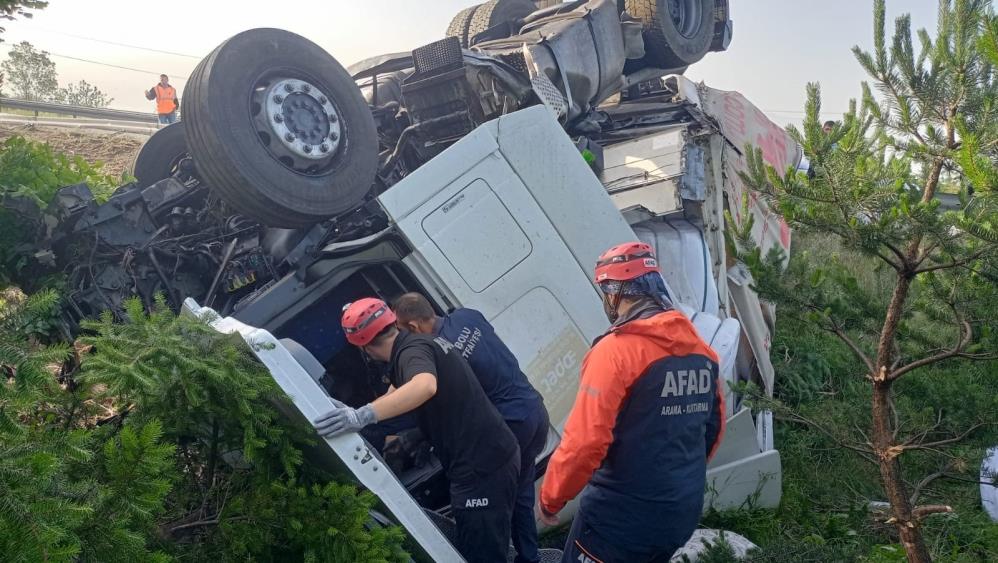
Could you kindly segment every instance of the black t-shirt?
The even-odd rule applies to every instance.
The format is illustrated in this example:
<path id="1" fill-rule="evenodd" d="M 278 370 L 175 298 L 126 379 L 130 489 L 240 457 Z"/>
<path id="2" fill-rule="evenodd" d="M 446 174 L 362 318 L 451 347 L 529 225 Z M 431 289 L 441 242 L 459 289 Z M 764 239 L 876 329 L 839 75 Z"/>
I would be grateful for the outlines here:
<path id="1" fill-rule="evenodd" d="M 455 347 L 444 339 L 401 331 L 393 344 L 391 359 L 391 381 L 398 388 L 420 373 L 430 373 L 437 378 L 437 390 L 434 396 L 415 410 L 419 426 L 432 445 L 450 480 L 457 483 L 473 480 L 500 468 L 516 453 L 517 444 L 514 436 L 496 409 L 488 399 L 470 367 Z"/>

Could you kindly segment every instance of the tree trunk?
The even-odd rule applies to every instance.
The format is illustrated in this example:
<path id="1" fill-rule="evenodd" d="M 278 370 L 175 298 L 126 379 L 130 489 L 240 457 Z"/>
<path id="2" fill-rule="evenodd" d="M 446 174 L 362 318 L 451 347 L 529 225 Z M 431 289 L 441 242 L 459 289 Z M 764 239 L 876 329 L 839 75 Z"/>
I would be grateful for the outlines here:
<path id="1" fill-rule="evenodd" d="M 897 280 L 885 318 L 884 324 L 882 328 L 877 350 L 876 365 L 877 373 L 872 374 L 875 383 L 883 377 L 885 378 L 890 371 L 893 362 L 895 338 L 910 290 L 912 279 L 907 272 L 899 272 Z"/>
<path id="2" fill-rule="evenodd" d="M 871 440 L 877 459 L 883 487 L 891 507 L 894 523 L 898 531 L 901 542 L 910 563 L 931 563 L 931 558 L 921 534 L 920 522 L 913 514 L 913 508 L 901 474 L 901 467 L 898 457 L 903 450 L 895 444 L 891 398 L 893 380 L 891 376 L 891 369 L 894 358 L 894 343 L 896 334 L 910 290 L 912 279 L 907 272 L 900 272 L 887 312 L 878 345 L 876 366 L 877 372 L 871 375 L 873 380 L 872 405 L 872 425 Z M 913 248 L 908 249 L 909 260 L 918 247 L 916 242 Z"/>
<path id="3" fill-rule="evenodd" d="M 898 458 L 901 450 L 895 447 L 892 425 L 892 417 L 890 397 L 892 383 L 888 381 L 875 381 L 873 389 L 872 418 L 872 439 L 877 458 L 883 486 L 891 507 L 894 523 L 898 531 L 901 543 L 910 563 L 931 563 L 931 558 L 922 536 L 920 522 L 913 515 L 913 510 L 906 487 L 901 475 L 901 467 Z"/>

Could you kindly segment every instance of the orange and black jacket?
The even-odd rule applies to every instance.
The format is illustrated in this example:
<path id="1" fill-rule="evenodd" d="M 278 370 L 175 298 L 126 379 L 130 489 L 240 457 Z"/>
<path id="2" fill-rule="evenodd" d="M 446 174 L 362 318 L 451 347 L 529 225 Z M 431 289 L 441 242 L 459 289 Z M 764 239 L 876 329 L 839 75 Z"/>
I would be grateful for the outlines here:
<path id="1" fill-rule="evenodd" d="M 608 539 L 612 538 L 638 545 L 654 546 L 669 543 L 670 530 L 681 535 L 693 531 L 701 514 L 705 489 L 706 464 L 721 442 L 726 417 L 717 354 L 700 338 L 691 322 L 678 311 L 660 309 L 616 325 L 594 345 L 584 360 L 577 398 L 565 426 L 560 444 L 550 459 L 540 496 L 541 505 L 548 513 L 556 513 L 589 484 L 580 501 L 587 520 Z"/>

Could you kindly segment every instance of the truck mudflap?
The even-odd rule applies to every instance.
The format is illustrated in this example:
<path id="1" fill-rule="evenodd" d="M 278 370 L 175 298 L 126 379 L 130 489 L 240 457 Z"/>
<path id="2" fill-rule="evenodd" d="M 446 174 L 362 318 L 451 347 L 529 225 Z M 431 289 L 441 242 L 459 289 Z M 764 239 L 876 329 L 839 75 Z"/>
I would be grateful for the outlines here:
<path id="1" fill-rule="evenodd" d="M 432 561 L 463 561 L 459 553 L 427 516 L 421 506 L 416 502 L 374 449 L 357 433 L 323 439 L 327 446 L 334 453 L 345 470 L 356 482 L 376 495 L 385 507 Z M 199 306 L 192 298 L 184 300 L 183 313 L 208 319 L 214 329 L 225 334 L 238 334 L 249 346 L 253 353 L 270 372 L 274 379 L 306 420 L 311 420 L 333 407 L 333 402 L 280 340 L 267 331 L 243 323 L 231 317 L 222 318 L 213 309 Z"/>

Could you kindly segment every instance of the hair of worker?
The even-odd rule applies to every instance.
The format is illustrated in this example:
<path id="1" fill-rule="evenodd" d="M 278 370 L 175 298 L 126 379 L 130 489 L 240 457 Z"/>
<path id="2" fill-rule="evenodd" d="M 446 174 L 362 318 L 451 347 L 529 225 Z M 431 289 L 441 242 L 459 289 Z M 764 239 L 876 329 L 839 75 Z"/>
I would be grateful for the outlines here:
<path id="1" fill-rule="evenodd" d="M 436 313 L 429 301 L 421 293 L 411 292 L 402 295 L 395 300 L 392 307 L 401 323 L 412 321 L 427 321 L 436 318 Z"/>

